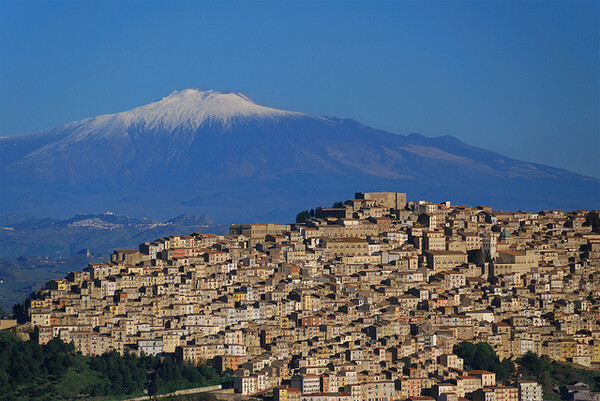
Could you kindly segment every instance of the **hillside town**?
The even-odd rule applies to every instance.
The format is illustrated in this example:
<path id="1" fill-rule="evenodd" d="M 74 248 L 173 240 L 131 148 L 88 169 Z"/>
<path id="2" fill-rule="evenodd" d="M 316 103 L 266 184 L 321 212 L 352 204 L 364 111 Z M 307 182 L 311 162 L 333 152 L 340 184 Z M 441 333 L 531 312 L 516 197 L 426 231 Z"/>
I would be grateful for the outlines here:
<path id="1" fill-rule="evenodd" d="M 489 343 L 500 358 L 513 360 L 529 352 L 590 369 L 600 368 L 600 234 L 592 230 L 590 220 L 599 218 L 599 212 L 547 210 L 534 213 L 497 211 L 486 206 L 470 207 L 407 200 L 405 192 L 364 192 L 331 207 L 302 212 L 295 224 L 232 224 L 229 235 L 202 233 L 173 235 L 140 244 L 138 249 L 115 250 L 110 261 L 69 273 L 64 279 L 51 280 L 25 302 L 29 321 L 24 326 L 41 345 L 57 336 L 85 355 L 97 355 L 111 351 L 156 355 L 175 354 L 180 360 L 199 364 L 207 361 L 232 375 L 235 392 L 245 397 L 271 391 L 275 401 L 382 401 L 405 400 L 542 401 L 542 384 L 515 377 L 499 381 L 493 371 L 469 370 L 454 350 L 461 341 Z M 591 397 L 600 397 L 584 389 L 577 390 Z"/>

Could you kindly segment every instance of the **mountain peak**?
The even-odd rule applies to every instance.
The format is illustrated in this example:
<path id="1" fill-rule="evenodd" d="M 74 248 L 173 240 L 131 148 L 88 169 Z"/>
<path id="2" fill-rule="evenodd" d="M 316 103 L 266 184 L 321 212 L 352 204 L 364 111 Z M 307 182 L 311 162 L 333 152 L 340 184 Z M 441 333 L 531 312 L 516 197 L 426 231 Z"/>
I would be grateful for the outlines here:
<path id="1" fill-rule="evenodd" d="M 210 90 L 203 91 L 189 88 L 173 92 L 159 100 L 130 110 L 112 114 L 101 115 L 65 124 L 51 130 L 43 131 L 40 134 L 57 140 L 33 151 L 32 154 L 43 155 L 60 151 L 71 145 L 88 139 L 105 140 L 112 138 L 126 138 L 134 132 L 143 133 L 161 132 L 171 134 L 184 132 L 193 133 L 208 127 L 223 129 L 228 132 L 236 125 L 247 126 L 253 124 L 260 126 L 267 122 L 276 123 L 285 118 L 295 119 L 308 116 L 302 113 L 280 110 L 256 104 L 242 93 L 226 92 L 226 93 Z M 31 137 L 30 134 L 21 137 Z"/>
<path id="2" fill-rule="evenodd" d="M 175 90 L 169 95 L 161 99 L 171 102 L 181 100 L 204 101 L 212 101 L 219 100 L 224 102 L 231 101 L 238 101 L 242 100 L 254 104 L 248 97 L 241 93 L 229 92 L 222 92 L 211 90 L 204 91 L 192 88 L 188 88 L 180 91 Z"/>
<path id="3" fill-rule="evenodd" d="M 234 92 L 224 93 L 212 90 L 202 91 L 195 89 L 186 89 L 179 91 L 175 91 L 158 101 L 137 108 L 117 115 L 135 124 L 147 126 L 159 124 L 163 127 L 171 128 L 182 127 L 197 129 L 202 123 L 220 123 L 228 127 L 235 120 L 239 118 L 249 119 L 271 119 L 286 116 L 301 116 L 301 113 L 280 110 L 258 105 L 243 94 Z"/>

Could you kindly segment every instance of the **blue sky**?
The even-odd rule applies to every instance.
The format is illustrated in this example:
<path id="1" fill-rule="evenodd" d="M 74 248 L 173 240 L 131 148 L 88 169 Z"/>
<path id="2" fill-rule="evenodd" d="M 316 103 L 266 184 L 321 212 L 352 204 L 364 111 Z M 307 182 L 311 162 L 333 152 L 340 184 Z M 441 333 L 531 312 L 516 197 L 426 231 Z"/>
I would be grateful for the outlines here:
<path id="1" fill-rule="evenodd" d="M 23 2 L 0 1 L 0 136 L 34 132 L 82 118 L 126 110 L 158 99 L 174 91 L 188 87 L 243 92 L 259 104 L 312 114 L 352 118 L 371 126 L 399 134 L 420 133 L 427 136 L 452 135 L 467 143 L 493 150 L 514 158 L 544 163 L 600 178 L 600 2 L 474 2 L 124 2 Z"/>

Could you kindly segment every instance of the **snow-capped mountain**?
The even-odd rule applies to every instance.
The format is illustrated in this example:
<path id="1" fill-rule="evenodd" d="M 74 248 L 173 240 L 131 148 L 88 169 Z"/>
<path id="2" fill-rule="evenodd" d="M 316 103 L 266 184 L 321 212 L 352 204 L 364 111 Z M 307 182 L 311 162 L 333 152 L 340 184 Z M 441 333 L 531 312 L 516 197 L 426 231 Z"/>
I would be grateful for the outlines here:
<path id="1" fill-rule="evenodd" d="M 471 204 L 485 203 L 501 208 L 538 210 L 544 208 L 593 208 L 600 204 L 598 180 L 551 167 L 514 160 L 492 152 L 466 145 L 452 137 L 426 138 L 416 134 L 401 136 L 370 128 L 352 120 L 313 116 L 256 105 L 242 94 L 187 89 L 171 94 L 158 101 L 125 112 L 93 117 L 34 134 L 0 138 L 3 210 L 59 215 L 110 209 L 125 213 L 161 217 L 181 213 L 207 213 L 221 221 L 260 220 L 271 218 L 291 218 L 300 209 L 330 202 L 363 190 L 407 191 L 409 198 L 449 199 L 456 202 Z"/>
<path id="2" fill-rule="evenodd" d="M 252 121 L 265 121 L 277 120 L 284 117 L 302 116 L 302 114 L 274 109 L 257 105 L 240 93 L 221 93 L 213 91 L 200 91 L 192 89 L 188 89 L 181 91 L 176 91 L 158 101 L 125 112 L 95 117 L 82 121 L 73 132 L 68 135 L 65 141 L 81 141 L 92 135 L 97 139 L 101 136 L 106 138 L 111 135 L 127 135 L 128 130 L 132 127 L 136 129 L 150 131 L 164 130 L 173 132 L 184 130 L 195 131 L 205 125 L 216 125 L 222 128 L 228 128 L 236 123 Z"/>

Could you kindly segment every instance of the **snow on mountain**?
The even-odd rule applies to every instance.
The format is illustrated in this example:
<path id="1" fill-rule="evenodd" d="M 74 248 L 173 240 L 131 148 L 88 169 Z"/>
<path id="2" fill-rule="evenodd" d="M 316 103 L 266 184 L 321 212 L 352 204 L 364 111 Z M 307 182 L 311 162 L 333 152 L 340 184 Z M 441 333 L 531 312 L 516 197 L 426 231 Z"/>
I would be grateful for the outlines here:
<path id="1" fill-rule="evenodd" d="M 272 121 L 284 117 L 298 117 L 307 115 L 297 112 L 285 111 L 258 105 L 241 93 L 223 93 L 215 91 L 201 91 L 194 89 L 187 89 L 180 91 L 176 91 L 158 101 L 127 111 L 113 114 L 103 115 L 74 122 L 64 125 L 65 130 L 73 130 L 70 134 L 63 139 L 62 144 L 74 141 L 78 142 L 90 137 L 126 136 L 130 129 L 150 131 L 160 130 L 165 131 L 196 131 L 204 125 L 215 125 L 229 130 L 235 122 L 246 124 L 250 121 Z M 40 153 L 48 149 L 40 149 Z"/>
<path id="2" fill-rule="evenodd" d="M 284 111 L 258 105 L 240 93 L 222 93 L 214 91 L 201 91 L 193 89 L 186 89 L 181 91 L 176 91 L 160 100 L 127 112 L 116 114 L 131 124 L 141 125 L 148 128 L 177 129 L 187 129 L 196 130 L 203 124 L 207 122 L 213 124 L 218 123 L 228 127 L 235 119 L 276 119 L 283 116 L 287 117 L 304 115 L 300 113 Z"/>

